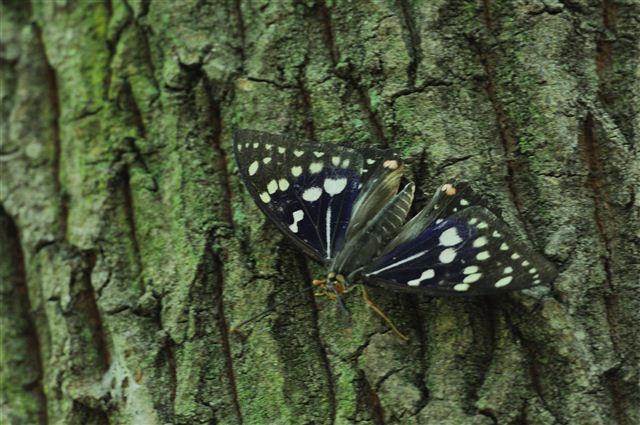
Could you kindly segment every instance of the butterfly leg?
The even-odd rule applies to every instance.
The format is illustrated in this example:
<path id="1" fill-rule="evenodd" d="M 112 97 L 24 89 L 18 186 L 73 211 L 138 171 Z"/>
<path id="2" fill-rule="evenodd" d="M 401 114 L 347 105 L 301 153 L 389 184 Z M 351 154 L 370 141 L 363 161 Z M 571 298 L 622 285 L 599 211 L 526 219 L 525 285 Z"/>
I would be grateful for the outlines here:
<path id="1" fill-rule="evenodd" d="M 369 297 L 364 285 L 360 285 L 361 291 L 365 302 L 367 306 L 381 317 L 392 329 L 402 340 L 407 341 L 410 339 L 399 330 L 394 323 Z"/>
<path id="2" fill-rule="evenodd" d="M 320 290 L 314 294 L 318 297 L 326 297 L 332 301 L 336 301 L 337 309 L 342 317 L 343 317 L 345 322 L 344 329 L 346 334 L 351 334 L 352 330 L 352 326 L 351 315 L 343 301 L 341 295 L 349 291 L 345 289 L 343 284 L 338 282 L 338 286 L 333 284 L 327 285 L 327 279 L 314 279 L 312 282 L 313 286 L 318 287 Z"/>
<path id="3" fill-rule="evenodd" d="M 327 289 L 326 283 L 326 279 L 315 279 L 312 281 L 312 285 L 319 288 L 319 291 L 313 294 L 317 297 L 326 297 L 330 299 L 331 300 L 335 300 L 335 294 Z"/>

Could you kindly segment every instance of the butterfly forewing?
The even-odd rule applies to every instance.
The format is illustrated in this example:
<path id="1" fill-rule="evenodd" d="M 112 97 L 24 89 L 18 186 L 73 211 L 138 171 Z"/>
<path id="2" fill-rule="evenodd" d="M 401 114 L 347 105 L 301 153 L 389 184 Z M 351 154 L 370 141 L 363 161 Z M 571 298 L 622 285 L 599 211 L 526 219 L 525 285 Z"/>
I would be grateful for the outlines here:
<path id="1" fill-rule="evenodd" d="M 415 238 L 400 245 L 385 255 L 375 260 L 363 270 L 363 278 L 371 283 L 395 288 L 443 295 L 448 294 L 477 295 L 521 289 L 552 280 L 556 274 L 555 267 L 539 255 L 514 238 L 506 225 L 485 207 L 471 206 L 444 218 L 436 220 Z"/>
<path id="2" fill-rule="evenodd" d="M 284 233 L 314 259 L 321 262 L 334 257 L 342 248 L 353 205 L 360 189 L 363 158 L 357 151 L 332 145 L 311 145 L 301 144 L 292 139 L 249 130 L 243 130 L 235 133 L 234 145 L 237 162 L 246 185 L 258 205 Z"/>
<path id="3" fill-rule="evenodd" d="M 383 150 L 374 148 L 361 148 L 357 150 L 363 157 L 362 179 L 364 183 L 387 162 L 390 161 L 396 161 L 397 167 L 401 167 L 403 162 L 399 155 L 394 150 L 388 149 Z"/>

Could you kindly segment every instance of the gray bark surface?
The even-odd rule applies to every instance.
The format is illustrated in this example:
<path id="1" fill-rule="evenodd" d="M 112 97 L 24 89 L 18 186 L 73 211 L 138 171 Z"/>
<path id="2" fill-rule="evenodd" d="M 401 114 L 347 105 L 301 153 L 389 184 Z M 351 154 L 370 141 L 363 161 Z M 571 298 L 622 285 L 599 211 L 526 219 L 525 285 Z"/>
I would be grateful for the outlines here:
<path id="1" fill-rule="evenodd" d="M 442 0 L 336 1 L 165 1 L 161 0 L 33 1 L 6 0 L 1 7 L 0 287 L 0 422 L 11 424 L 446 424 L 459 425 L 640 424 L 639 260 L 640 256 L 640 3 L 636 0 L 446 1 Z M 231 153 L 231 134 L 237 127 L 296 134 L 301 140 L 394 148 L 410 159 L 420 207 L 443 180 L 457 174 L 471 181 L 522 238 L 557 264 L 561 273 L 554 284 L 504 296 L 473 299 L 432 298 L 371 289 L 370 294 L 412 339 L 405 344 L 355 296 L 346 299 L 356 325 L 349 336 L 330 301 L 305 295 L 277 307 L 271 315 L 233 335 L 229 328 L 303 288 L 323 271 L 294 250 L 260 212 L 243 187 Z"/>

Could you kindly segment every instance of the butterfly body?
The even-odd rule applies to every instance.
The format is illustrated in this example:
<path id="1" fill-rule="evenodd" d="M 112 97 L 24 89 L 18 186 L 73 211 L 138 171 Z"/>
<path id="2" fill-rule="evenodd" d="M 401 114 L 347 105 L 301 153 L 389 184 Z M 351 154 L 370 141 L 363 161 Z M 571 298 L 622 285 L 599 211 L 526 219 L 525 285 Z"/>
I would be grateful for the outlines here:
<path id="1" fill-rule="evenodd" d="M 325 290 L 338 296 L 356 282 L 402 291 L 418 292 L 433 295 L 485 295 L 520 289 L 551 281 L 556 275 L 555 266 L 516 239 L 507 225 L 491 212 L 466 182 L 449 182 L 442 185 L 424 209 L 407 222 L 415 188 L 412 182 L 400 188 L 404 165 L 393 152 L 368 149 L 360 151 L 328 144 L 302 144 L 294 139 L 250 130 L 240 130 L 234 136 L 234 151 L 243 180 L 258 206 L 296 246 L 327 269 L 325 279 L 316 282 Z"/>

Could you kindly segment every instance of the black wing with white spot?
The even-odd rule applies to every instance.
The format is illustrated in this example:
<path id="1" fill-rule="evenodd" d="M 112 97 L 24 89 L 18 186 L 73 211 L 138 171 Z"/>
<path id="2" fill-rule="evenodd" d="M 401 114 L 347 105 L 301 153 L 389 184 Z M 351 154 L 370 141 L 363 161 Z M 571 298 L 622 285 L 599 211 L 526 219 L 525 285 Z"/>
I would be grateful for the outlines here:
<path id="1" fill-rule="evenodd" d="M 458 190 L 458 186 L 448 184 L 442 186 L 442 196 L 437 194 L 438 202 L 431 202 L 429 206 L 440 205 L 435 211 L 427 211 L 423 217 L 432 216 L 429 224 L 413 237 L 397 243 L 392 242 L 393 247 L 363 269 L 361 275 L 364 281 L 371 284 L 389 287 L 394 289 L 428 293 L 435 295 L 480 295 L 522 289 L 553 280 L 557 272 L 551 263 L 516 239 L 506 224 L 484 207 L 471 205 L 472 194 L 470 190 Z M 437 211 L 448 210 L 445 216 Z M 417 226 L 409 222 L 405 227 Z M 461 198 L 465 193 L 467 198 Z"/>
<path id="2" fill-rule="evenodd" d="M 385 163 L 388 163 L 392 161 L 396 161 L 398 166 L 401 167 L 403 161 L 395 151 L 390 149 L 384 149 L 368 148 L 356 149 L 363 156 L 362 181 L 367 182 L 370 178 L 382 168 L 389 168 L 387 167 L 383 167 Z"/>
<path id="3" fill-rule="evenodd" d="M 401 229 L 398 234 L 387 246 L 382 254 L 386 254 L 396 247 L 403 243 L 418 237 L 430 224 L 463 210 L 471 206 L 486 206 L 486 202 L 474 193 L 468 182 L 452 180 L 440 186 L 428 204 Z"/>
<path id="4" fill-rule="evenodd" d="M 302 144 L 291 138 L 249 130 L 240 130 L 234 136 L 235 157 L 246 186 L 259 207 L 269 216 L 282 232 L 314 259 L 320 262 L 325 262 L 333 257 L 342 249 L 354 202 L 361 188 L 361 178 L 364 159 L 357 151 L 329 144 L 324 145 Z"/>

